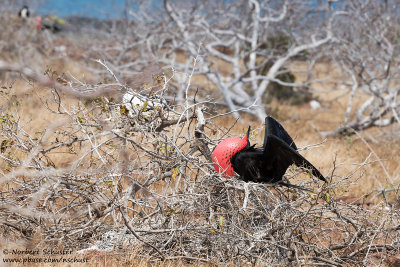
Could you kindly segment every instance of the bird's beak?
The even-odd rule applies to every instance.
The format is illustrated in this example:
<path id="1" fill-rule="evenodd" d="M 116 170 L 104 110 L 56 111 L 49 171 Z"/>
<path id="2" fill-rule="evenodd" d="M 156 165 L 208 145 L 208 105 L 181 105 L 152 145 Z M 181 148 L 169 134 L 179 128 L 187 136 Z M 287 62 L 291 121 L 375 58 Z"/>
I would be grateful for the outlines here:
<path id="1" fill-rule="evenodd" d="M 247 147 L 250 146 L 249 138 L 251 129 L 251 126 L 249 126 L 248 129 L 246 136 L 243 138 L 246 138 L 247 143 Z"/>

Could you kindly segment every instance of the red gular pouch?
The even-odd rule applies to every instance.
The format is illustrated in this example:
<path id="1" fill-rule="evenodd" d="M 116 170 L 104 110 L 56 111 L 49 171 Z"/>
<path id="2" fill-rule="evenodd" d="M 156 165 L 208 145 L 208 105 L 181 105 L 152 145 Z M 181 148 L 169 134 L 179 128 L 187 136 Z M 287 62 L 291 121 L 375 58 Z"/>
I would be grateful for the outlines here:
<path id="1" fill-rule="evenodd" d="M 212 154 L 212 160 L 214 163 L 214 167 L 217 172 L 221 173 L 224 177 L 229 178 L 234 175 L 234 170 L 232 166 L 231 160 L 237 153 L 245 148 L 250 146 L 249 139 L 250 126 L 248 132 L 243 138 L 229 138 L 225 139 L 218 144 L 215 148 Z"/>

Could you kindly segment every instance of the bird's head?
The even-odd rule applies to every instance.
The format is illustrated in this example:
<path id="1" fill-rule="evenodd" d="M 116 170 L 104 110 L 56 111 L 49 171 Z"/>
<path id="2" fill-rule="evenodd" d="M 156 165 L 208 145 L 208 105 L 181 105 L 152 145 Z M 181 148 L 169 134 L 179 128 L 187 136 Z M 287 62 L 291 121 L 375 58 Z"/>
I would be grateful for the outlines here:
<path id="1" fill-rule="evenodd" d="M 250 146 L 249 140 L 250 126 L 249 126 L 247 134 L 242 138 L 229 138 L 225 139 L 218 144 L 215 148 L 212 154 L 212 160 L 214 163 L 214 167 L 217 172 L 222 173 L 226 177 L 231 177 L 235 174 L 231 162 L 231 160 L 237 153 L 245 148 Z"/>

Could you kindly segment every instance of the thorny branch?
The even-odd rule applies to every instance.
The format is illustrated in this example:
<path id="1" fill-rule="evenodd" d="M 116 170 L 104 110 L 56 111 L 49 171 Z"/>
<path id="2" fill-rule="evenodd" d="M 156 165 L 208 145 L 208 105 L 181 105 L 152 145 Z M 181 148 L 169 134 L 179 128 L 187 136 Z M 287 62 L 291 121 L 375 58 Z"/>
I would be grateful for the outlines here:
<path id="1" fill-rule="evenodd" d="M 210 162 L 212 144 L 219 141 L 212 117 L 206 118 L 201 104 L 189 106 L 189 110 L 167 102 L 158 109 L 143 110 L 143 106 L 136 107 L 142 111 L 128 115 L 122 103 L 114 103 L 102 97 L 86 106 L 64 104 L 65 98 L 61 96 L 48 103 L 59 108 L 63 123 L 54 123 L 37 143 L 18 121 L 3 116 L 1 139 L 17 145 L 12 147 L 3 144 L 2 163 L 0 223 L 2 234 L 17 236 L 31 240 L 39 226 L 42 236 L 49 242 L 62 242 L 64 247 L 76 248 L 77 238 L 82 249 L 95 245 L 98 249 L 121 246 L 128 250 L 140 247 L 146 248 L 139 252 L 153 261 L 168 259 L 183 259 L 189 262 L 229 262 L 266 265 L 273 264 L 305 264 L 318 263 L 339 266 L 345 264 L 368 264 L 373 262 L 372 254 L 382 259 L 398 254 L 400 213 L 393 207 L 387 208 L 380 205 L 365 207 L 336 200 L 335 191 L 343 187 L 349 177 L 335 177 L 330 185 L 324 187 L 316 182 L 308 182 L 306 186 L 314 188 L 312 193 L 258 184 L 248 184 L 235 179 L 226 180 L 215 173 Z M 75 153 L 78 159 L 66 166 L 55 159 L 53 153 Z M 195 125 L 185 122 L 183 112 L 188 112 Z M 288 176 L 300 175 L 289 170 Z M 335 164 L 331 174 L 340 166 Z M 149 249 L 158 253 L 148 253 Z"/>

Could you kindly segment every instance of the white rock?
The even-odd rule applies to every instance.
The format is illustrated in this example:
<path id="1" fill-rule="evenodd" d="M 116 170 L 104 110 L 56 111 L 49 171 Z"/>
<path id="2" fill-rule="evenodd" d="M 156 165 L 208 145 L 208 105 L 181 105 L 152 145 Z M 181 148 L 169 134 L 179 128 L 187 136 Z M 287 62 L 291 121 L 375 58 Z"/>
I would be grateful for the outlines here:
<path id="1" fill-rule="evenodd" d="M 311 109 L 316 110 L 314 109 L 318 109 L 321 108 L 321 104 L 317 101 L 316 100 L 312 100 L 309 102 Z"/>

